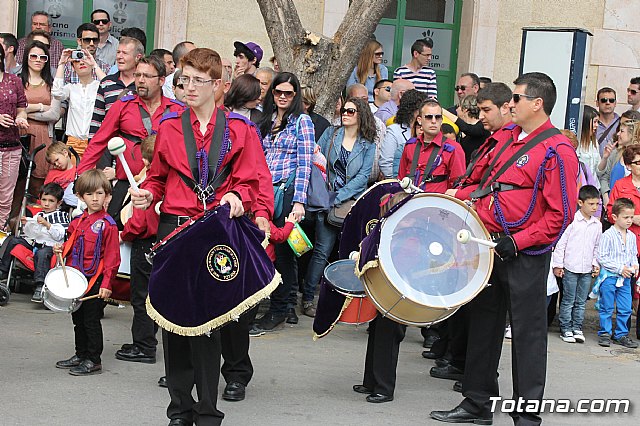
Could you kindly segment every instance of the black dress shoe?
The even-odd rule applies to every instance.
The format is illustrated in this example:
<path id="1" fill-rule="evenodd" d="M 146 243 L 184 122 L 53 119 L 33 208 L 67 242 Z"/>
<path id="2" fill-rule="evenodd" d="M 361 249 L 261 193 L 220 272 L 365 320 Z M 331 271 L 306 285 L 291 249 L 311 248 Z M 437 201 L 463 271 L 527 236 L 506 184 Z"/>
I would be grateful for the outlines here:
<path id="1" fill-rule="evenodd" d="M 299 320 L 299 317 L 298 317 L 294 307 L 290 307 L 292 308 L 288 308 L 286 315 L 286 323 L 289 324 L 298 324 Z"/>
<path id="2" fill-rule="evenodd" d="M 432 335 L 427 335 L 424 339 L 423 343 L 423 347 L 427 349 L 431 348 L 434 342 L 440 339 L 438 338 L 440 337 L 430 334 Z"/>
<path id="3" fill-rule="evenodd" d="M 223 393 L 222 398 L 227 401 L 241 401 L 245 399 L 245 390 L 246 386 L 240 383 L 236 382 L 232 382 L 227 384 L 225 388 Z"/>
<path id="4" fill-rule="evenodd" d="M 492 425 L 492 417 L 481 417 L 470 413 L 461 407 L 459 406 L 449 411 L 433 411 L 429 414 L 431 418 L 442 422 L 453 423 L 471 423 L 479 425 Z"/>
<path id="5" fill-rule="evenodd" d="M 463 390 L 462 383 L 461 381 L 456 381 L 453 386 L 453 391 L 457 392 L 462 393 Z"/>
<path id="6" fill-rule="evenodd" d="M 102 373 L 102 369 L 101 364 L 96 364 L 89 360 L 85 358 L 78 366 L 74 367 L 69 370 L 69 374 L 76 376 L 86 376 L 91 375 L 98 374 Z"/>
<path id="7" fill-rule="evenodd" d="M 276 315 L 272 313 L 268 313 L 259 320 L 257 324 L 258 328 L 264 331 L 271 331 L 281 324 L 285 321 L 285 315 Z"/>
<path id="8" fill-rule="evenodd" d="M 162 376 L 158 381 L 158 386 L 165 388 L 167 388 L 168 387 L 167 382 L 166 376 Z"/>
<path id="9" fill-rule="evenodd" d="M 65 369 L 69 369 L 78 366 L 82 361 L 82 359 L 76 355 L 75 355 L 70 358 L 69 359 L 56 362 L 56 367 L 58 368 Z"/>
<path id="10" fill-rule="evenodd" d="M 372 394 L 373 392 L 372 390 L 362 385 L 356 384 L 358 385 L 353 385 L 353 390 L 358 393 L 365 394 Z"/>
<path id="11" fill-rule="evenodd" d="M 449 364 L 444 367 L 432 367 L 430 371 L 430 376 L 436 378 L 446 379 L 460 381 L 463 379 L 464 375 L 463 371 Z"/>
<path id="12" fill-rule="evenodd" d="M 155 355 L 151 355 L 144 353 L 141 349 L 136 346 L 134 346 L 127 350 L 118 350 L 115 354 L 116 359 L 124 361 L 139 362 L 153 364 L 157 361 Z"/>
<path id="13" fill-rule="evenodd" d="M 366 401 L 372 403 L 381 403 L 393 401 L 393 396 L 389 396 L 377 393 L 374 393 L 366 397 Z"/>
<path id="14" fill-rule="evenodd" d="M 441 358 L 445 355 L 444 354 L 439 352 L 433 352 L 430 350 L 428 351 L 423 351 L 422 354 L 423 357 L 429 359 L 433 359 L 433 360 Z"/>
<path id="15" fill-rule="evenodd" d="M 438 367 L 444 367 L 450 364 L 450 360 L 449 360 L 445 358 L 440 358 L 435 360 L 435 366 Z"/>
<path id="16" fill-rule="evenodd" d="M 171 419 L 169 423 L 169 426 L 191 426 L 192 424 L 192 422 L 190 422 L 184 419 L 180 419 L 179 418 L 175 419 Z"/>

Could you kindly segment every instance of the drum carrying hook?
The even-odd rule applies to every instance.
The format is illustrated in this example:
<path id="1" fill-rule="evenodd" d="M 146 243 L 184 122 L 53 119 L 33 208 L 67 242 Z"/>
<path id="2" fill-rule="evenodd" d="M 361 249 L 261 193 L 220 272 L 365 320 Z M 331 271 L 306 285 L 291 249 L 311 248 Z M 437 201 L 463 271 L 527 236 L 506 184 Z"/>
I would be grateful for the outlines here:
<path id="1" fill-rule="evenodd" d="M 385 316 L 392 311 L 395 307 L 397 305 L 406 298 L 404 295 L 401 295 L 400 299 L 396 302 L 387 310 L 385 310 L 384 314 L 383 312 L 383 316 Z"/>

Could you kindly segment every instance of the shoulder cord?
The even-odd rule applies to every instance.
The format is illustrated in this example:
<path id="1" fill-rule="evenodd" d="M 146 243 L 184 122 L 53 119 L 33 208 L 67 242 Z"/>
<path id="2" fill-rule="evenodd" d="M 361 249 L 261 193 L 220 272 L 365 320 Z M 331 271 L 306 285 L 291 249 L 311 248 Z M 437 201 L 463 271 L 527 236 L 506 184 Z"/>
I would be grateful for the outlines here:
<path id="1" fill-rule="evenodd" d="M 92 277 L 98 272 L 101 255 L 101 250 L 103 234 L 103 229 L 106 224 L 99 230 L 96 243 L 94 248 L 94 252 L 91 264 L 88 269 L 84 269 L 84 231 L 79 235 L 77 241 L 74 245 L 72 251 L 72 265 L 82 272 L 85 276 Z"/>
<path id="2" fill-rule="evenodd" d="M 546 162 L 555 157 L 559 168 L 563 210 L 563 221 L 561 229 L 558 235 L 553 242 L 541 249 L 535 250 L 523 249 L 521 252 L 528 255 L 538 255 L 546 253 L 552 249 L 565 231 L 569 221 L 569 204 L 564 170 L 564 163 L 561 157 L 553 147 L 548 148 L 544 161 L 540 166 L 535 180 L 531 202 L 523 217 L 519 220 L 514 222 L 508 222 L 505 218 L 499 200 L 499 191 L 494 191 L 493 194 L 495 208 L 494 209 L 495 218 L 502 227 L 506 235 L 511 236 L 510 228 L 520 227 L 529 220 L 535 206 L 537 198 L 538 187 L 542 185 L 543 177 L 545 171 L 553 170 L 553 168 L 547 169 Z"/>
<path id="3" fill-rule="evenodd" d="M 199 181 L 201 188 L 206 188 L 209 182 L 208 178 L 209 170 L 208 155 L 203 146 L 196 152 L 196 159 L 198 162 L 200 182 Z M 225 127 L 223 137 L 222 147 L 221 147 L 216 169 L 214 172 L 214 177 L 220 169 L 223 160 L 226 154 L 231 148 L 230 133 L 227 119 L 225 118 Z M 212 193 L 206 200 L 207 203 L 211 203 L 215 198 L 215 191 L 212 191 Z"/>

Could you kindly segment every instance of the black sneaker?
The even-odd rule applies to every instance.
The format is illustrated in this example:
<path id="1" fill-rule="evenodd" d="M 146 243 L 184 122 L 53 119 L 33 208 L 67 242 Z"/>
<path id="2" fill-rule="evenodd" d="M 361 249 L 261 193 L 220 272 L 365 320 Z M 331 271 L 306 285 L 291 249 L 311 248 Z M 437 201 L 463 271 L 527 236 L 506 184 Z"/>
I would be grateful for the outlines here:
<path id="1" fill-rule="evenodd" d="M 32 302 L 39 303 L 43 303 L 43 297 L 42 293 L 43 285 L 40 284 L 36 286 L 35 290 L 31 299 Z"/>
<path id="2" fill-rule="evenodd" d="M 260 328 L 259 328 L 257 324 L 253 324 L 250 329 L 249 332 L 249 336 L 252 337 L 257 337 L 261 336 L 265 334 L 265 331 Z"/>
<path id="3" fill-rule="evenodd" d="M 599 335 L 598 344 L 599 345 L 603 347 L 610 347 L 611 343 L 610 335 L 607 333 L 603 333 L 605 334 Z"/>
<path id="4" fill-rule="evenodd" d="M 285 315 L 276 315 L 272 313 L 267 313 L 259 320 L 257 324 L 258 328 L 264 331 L 271 331 L 275 329 L 280 324 L 284 323 L 285 319 Z"/>
<path id="5" fill-rule="evenodd" d="M 612 341 L 615 345 L 616 344 L 624 346 L 624 347 L 633 349 L 638 348 L 638 343 L 633 341 L 632 339 L 627 336 L 623 336 L 617 339 L 613 337 Z"/>
<path id="6" fill-rule="evenodd" d="M 296 312 L 294 307 L 290 307 L 292 308 L 288 308 L 286 315 L 286 323 L 289 324 L 298 324 L 299 320 L 299 319 Z"/>

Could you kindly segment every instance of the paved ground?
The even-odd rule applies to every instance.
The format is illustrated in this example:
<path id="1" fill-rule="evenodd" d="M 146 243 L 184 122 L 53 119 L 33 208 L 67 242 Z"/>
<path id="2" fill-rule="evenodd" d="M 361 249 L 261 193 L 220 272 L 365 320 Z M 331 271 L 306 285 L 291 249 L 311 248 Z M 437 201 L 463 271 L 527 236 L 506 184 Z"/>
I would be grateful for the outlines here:
<path id="1" fill-rule="evenodd" d="M 311 337 L 311 319 L 302 317 L 300 324 L 252 340 L 251 352 L 256 372 L 247 390 L 247 400 L 234 403 L 220 402 L 219 407 L 226 415 L 224 425 L 410 425 L 439 424 L 428 419 L 430 410 L 453 408 L 462 398 L 451 390 L 453 382 L 429 378 L 428 371 L 433 363 L 421 357 L 421 338 L 417 329 L 410 329 L 401 349 L 395 402 L 377 405 L 366 403 L 363 395 L 352 392 L 351 385 L 361 382 L 366 339 L 365 328 L 340 326 L 324 339 L 314 342 Z M 107 308 L 103 326 L 105 334 L 104 374 L 78 379 L 53 366 L 55 361 L 66 358 L 73 353 L 73 336 L 70 316 L 50 312 L 28 301 L 28 295 L 13 294 L 9 305 L 0 308 L 0 373 L 0 425 L 163 425 L 168 423 L 164 414 L 169 394 L 155 383 L 164 370 L 162 362 L 152 365 L 127 363 L 114 359 L 114 351 L 129 340 L 131 309 Z M 587 333 L 587 344 L 564 344 L 555 332 L 550 334 L 547 398 L 631 398 L 632 413 L 624 415 L 557 414 L 545 416 L 546 424 L 561 425 L 637 425 L 637 411 L 634 417 L 633 404 L 639 403 L 640 353 L 615 347 L 605 349 L 596 345 L 593 332 Z M 502 396 L 511 395 L 510 370 L 510 341 L 505 341 L 500 373 Z M 512 425 L 507 414 L 496 414 L 494 425 Z"/>

